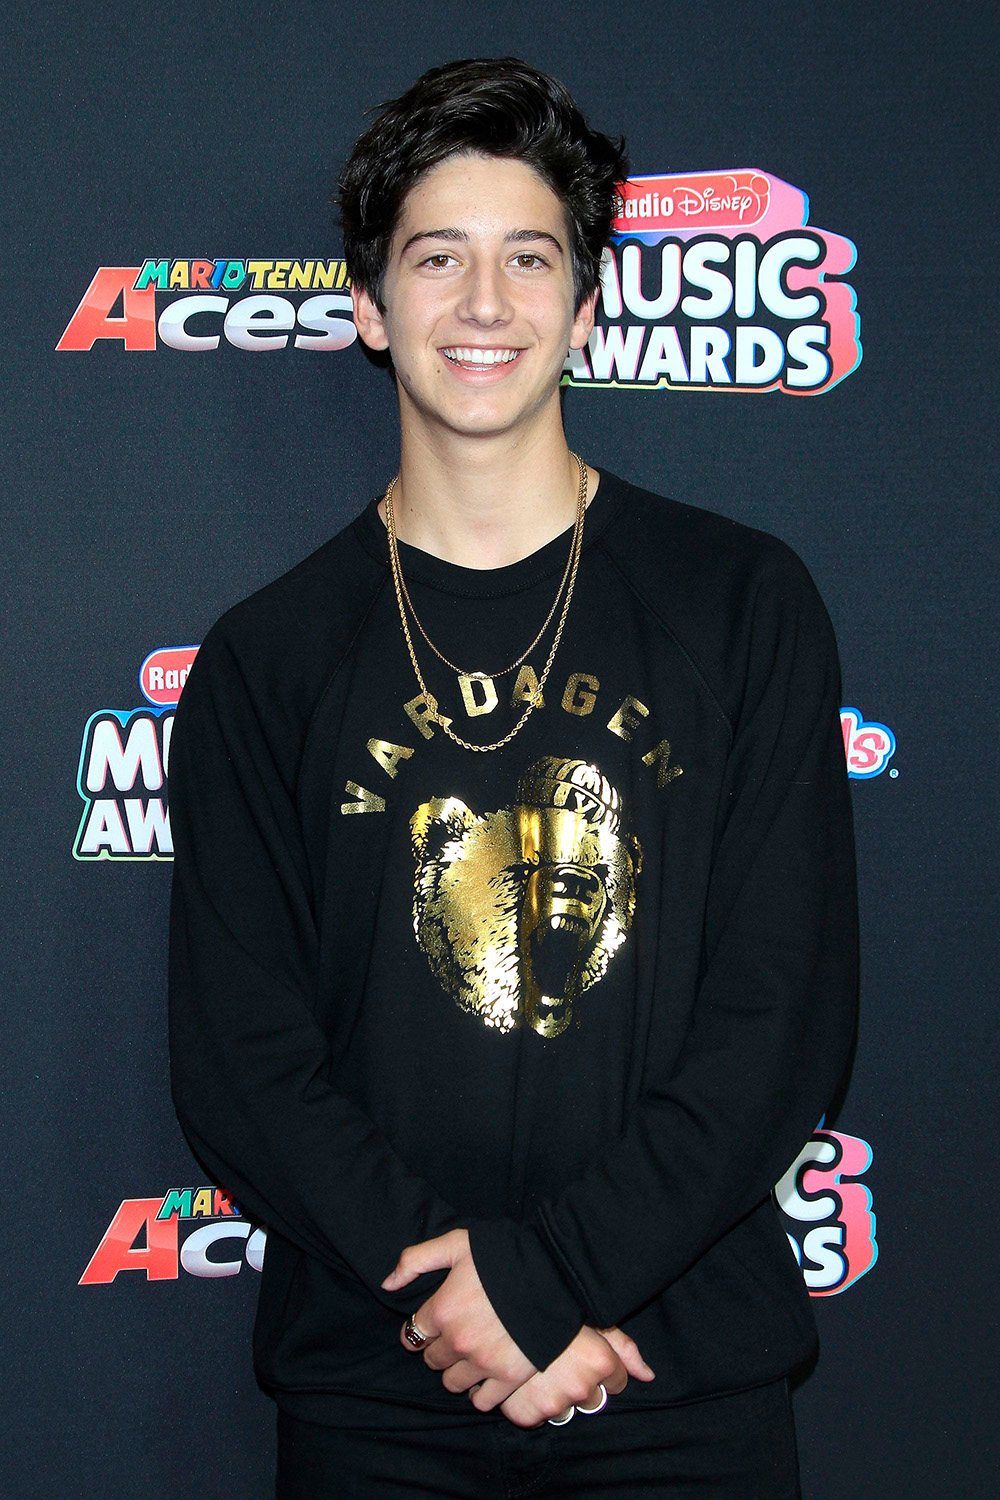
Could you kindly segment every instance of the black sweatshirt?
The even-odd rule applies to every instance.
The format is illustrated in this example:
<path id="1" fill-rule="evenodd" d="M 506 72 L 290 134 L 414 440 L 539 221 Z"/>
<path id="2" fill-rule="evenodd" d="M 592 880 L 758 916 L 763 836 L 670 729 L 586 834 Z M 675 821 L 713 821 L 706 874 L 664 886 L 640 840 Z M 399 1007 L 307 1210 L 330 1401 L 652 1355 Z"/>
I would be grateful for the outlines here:
<path id="1" fill-rule="evenodd" d="M 543 700 L 503 749 L 480 755 L 453 744 L 428 716 L 405 647 L 376 503 L 304 562 L 221 617 L 200 649 L 177 711 L 169 767 L 175 858 L 171 927 L 170 1006 L 173 1093 L 180 1120 L 196 1155 L 269 1231 L 253 1345 L 258 1380 L 287 1410 L 318 1420 L 341 1421 L 350 1393 L 480 1415 L 397 1340 L 401 1323 L 444 1279 L 439 1271 L 392 1295 L 379 1287 L 405 1246 L 463 1225 L 486 1293 L 509 1333 L 538 1368 L 552 1362 L 583 1324 L 624 1327 L 658 1375 L 653 1383 L 630 1382 L 616 1404 L 649 1406 L 747 1387 L 782 1376 L 813 1352 L 817 1335 L 808 1296 L 770 1193 L 830 1104 L 851 1049 L 856 1017 L 857 922 L 851 809 L 839 713 L 839 665 L 829 617 L 802 562 L 775 537 L 641 490 L 605 471 L 587 513 L 578 582 Z M 556 595 L 572 532 L 501 569 L 467 570 L 401 543 L 401 562 L 419 620 L 437 647 L 467 672 L 499 673 L 525 651 Z M 523 668 L 463 685 L 412 630 L 428 689 L 463 739 L 488 744 L 514 728 L 547 658 L 559 611 Z"/>

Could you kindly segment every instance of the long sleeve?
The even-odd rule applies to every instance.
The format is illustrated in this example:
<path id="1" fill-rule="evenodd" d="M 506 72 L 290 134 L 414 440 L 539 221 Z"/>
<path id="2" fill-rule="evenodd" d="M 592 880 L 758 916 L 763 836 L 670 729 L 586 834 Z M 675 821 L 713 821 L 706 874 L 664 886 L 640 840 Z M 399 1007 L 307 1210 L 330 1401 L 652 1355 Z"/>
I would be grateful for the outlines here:
<path id="1" fill-rule="evenodd" d="M 343 1273 L 346 1266 L 385 1304 L 404 1313 L 416 1308 L 445 1274 L 422 1277 L 398 1295 L 379 1287 L 404 1246 L 465 1223 L 428 1184 L 410 1171 L 369 1118 L 329 1082 L 328 1042 L 313 1015 L 318 947 L 307 869 L 279 704 L 266 731 L 236 655 L 221 627 L 216 625 L 199 652 L 176 714 L 169 770 L 175 860 L 171 907 L 169 998 L 171 1081 L 177 1115 L 194 1152 L 249 1212 L 297 1246 Z"/>
<path id="2" fill-rule="evenodd" d="M 561 1312 L 569 1322 L 582 1308 L 586 1321 L 600 1327 L 619 1323 L 664 1290 L 768 1195 L 826 1110 L 848 1059 L 856 1027 L 857 917 L 851 806 L 839 718 L 840 680 L 836 647 L 827 613 L 805 568 L 784 548 L 756 594 L 745 680 L 722 790 L 704 924 L 702 972 L 691 1025 L 681 1055 L 667 1077 L 649 1077 L 622 1134 L 595 1157 L 588 1169 L 520 1226 L 499 1219 L 470 1229 L 473 1254 L 487 1293 L 515 1340 L 541 1316 L 558 1317 L 557 1286 L 564 1288 Z"/>

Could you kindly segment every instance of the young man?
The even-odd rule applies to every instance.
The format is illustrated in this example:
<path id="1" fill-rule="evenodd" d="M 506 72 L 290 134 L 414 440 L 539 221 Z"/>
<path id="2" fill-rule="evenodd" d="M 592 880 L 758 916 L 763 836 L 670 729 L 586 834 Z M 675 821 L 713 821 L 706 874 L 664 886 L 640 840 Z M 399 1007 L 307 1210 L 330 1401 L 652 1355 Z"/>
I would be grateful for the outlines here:
<path id="1" fill-rule="evenodd" d="M 279 1496 L 692 1493 L 777 1500 L 799 1493 L 788 1376 L 816 1347 L 810 1303 L 769 1193 L 827 1108 L 850 1051 L 855 1019 L 856 925 L 851 818 L 840 727 L 838 659 L 827 614 L 802 563 L 775 538 L 646 492 L 568 452 L 558 390 L 567 350 L 587 343 L 624 160 L 621 147 L 589 129 L 561 85 L 514 59 L 488 59 L 435 68 L 383 111 L 359 141 L 341 179 L 345 245 L 360 337 L 391 360 L 400 412 L 400 472 L 359 518 L 298 567 L 224 616 L 205 639 L 178 709 L 170 769 L 176 854 L 171 951 L 171 1043 L 175 1105 L 194 1151 L 269 1229 L 254 1342 L 257 1377 L 279 1404 Z"/>

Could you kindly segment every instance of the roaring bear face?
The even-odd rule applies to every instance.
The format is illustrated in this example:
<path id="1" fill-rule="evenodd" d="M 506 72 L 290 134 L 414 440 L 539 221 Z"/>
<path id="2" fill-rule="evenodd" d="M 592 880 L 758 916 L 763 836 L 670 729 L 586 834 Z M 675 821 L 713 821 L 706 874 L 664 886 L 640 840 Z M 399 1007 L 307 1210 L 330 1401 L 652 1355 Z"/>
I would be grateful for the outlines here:
<path id="1" fill-rule="evenodd" d="M 569 1025 L 577 997 L 600 979 L 631 928 L 641 853 L 637 839 L 621 836 L 622 810 L 618 793 L 597 768 L 582 761 L 543 756 L 520 779 L 514 806 L 477 816 L 458 798 L 435 798 L 421 805 L 410 820 L 416 866 L 413 917 L 416 939 L 445 990 L 488 1025 L 505 1032 L 526 1025 L 545 1037 L 557 1036 Z"/>

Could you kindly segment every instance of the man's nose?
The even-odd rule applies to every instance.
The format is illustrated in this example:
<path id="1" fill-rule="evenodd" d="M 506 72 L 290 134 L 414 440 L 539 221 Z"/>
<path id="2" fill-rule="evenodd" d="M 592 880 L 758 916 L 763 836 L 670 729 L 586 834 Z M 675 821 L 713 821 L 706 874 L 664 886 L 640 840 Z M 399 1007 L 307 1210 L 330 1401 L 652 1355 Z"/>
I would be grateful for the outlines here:
<path id="1" fill-rule="evenodd" d="M 484 261 L 471 266 L 465 282 L 464 293 L 460 310 L 463 316 L 482 324 L 492 324 L 508 320 L 511 312 L 508 290 L 503 270 L 500 266 Z"/>

